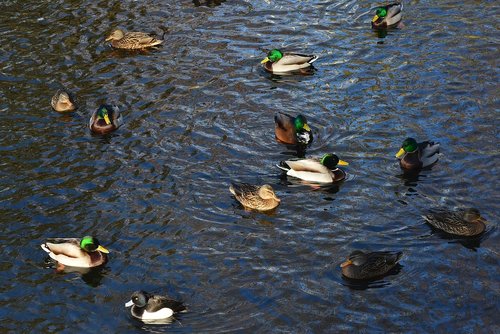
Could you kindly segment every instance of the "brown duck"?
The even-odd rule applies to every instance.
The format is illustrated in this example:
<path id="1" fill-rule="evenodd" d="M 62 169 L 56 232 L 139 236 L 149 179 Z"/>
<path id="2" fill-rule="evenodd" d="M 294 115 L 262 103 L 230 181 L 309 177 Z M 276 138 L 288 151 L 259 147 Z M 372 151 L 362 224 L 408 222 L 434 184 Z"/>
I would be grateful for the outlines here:
<path id="1" fill-rule="evenodd" d="M 351 253 L 346 261 L 340 265 L 343 274 L 346 278 L 365 280 L 380 277 L 386 274 L 397 265 L 402 256 L 402 252 L 371 252 L 367 253 L 357 250 Z"/>
<path id="2" fill-rule="evenodd" d="M 280 199 L 276 195 L 273 189 L 270 185 L 266 184 L 261 186 L 257 186 L 245 183 L 236 184 L 232 183 L 229 189 L 230 191 L 235 197 L 244 207 L 260 211 L 266 211 L 271 210 L 277 207 L 280 203 Z"/>
<path id="3" fill-rule="evenodd" d="M 461 236 L 473 236 L 483 233 L 486 227 L 485 222 L 486 220 L 482 217 L 477 209 L 473 208 L 469 208 L 465 209 L 459 209 L 455 211 L 451 211 L 444 209 L 439 209 L 431 210 L 428 214 L 423 217 L 426 222 L 436 228 L 444 231 L 450 234 Z"/>
<path id="4" fill-rule="evenodd" d="M 149 34 L 141 32 L 124 32 L 119 29 L 115 29 L 106 39 L 106 41 L 111 41 L 112 47 L 120 49 L 142 49 L 158 45 L 164 41 L 154 37 Z"/>
<path id="5" fill-rule="evenodd" d="M 123 118 L 117 106 L 111 105 L 107 105 L 103 104 L 93 113 L 90 119 L 89 123 L 89 127 L 92 132 L 96 134 L 106 134 L 114 131 L 120 127 L 123 123 Z"/>

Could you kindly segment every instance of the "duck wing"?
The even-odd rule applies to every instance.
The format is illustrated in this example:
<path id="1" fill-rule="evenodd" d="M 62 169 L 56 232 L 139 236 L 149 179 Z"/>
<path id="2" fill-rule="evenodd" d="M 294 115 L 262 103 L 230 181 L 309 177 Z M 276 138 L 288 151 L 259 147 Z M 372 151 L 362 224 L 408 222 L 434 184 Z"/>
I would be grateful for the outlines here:
<path id="1" fill-rule="evenodd" d="M 297 140 L 294 122 L 295 118 L 287 114 L 281 112 L 277 112 L 274 117 L 275 123 L 275 134 L 277 139 L 282 142 L 289 144 L 296 144 Z"/>
<path id="2" fill-rule="evenodd" d="M 149 34 L 141 32 L 130 32 L 126 34 L 125 38 L 130 40 L 130 42 L 134 42 L 140 45 L 149 46 L 160 44 L 164 41 L 160 40 Z"/>
<path id="3" fill-rule="evenodd" d="M 291 169 L 287 171 L 287 175 L 301 179 L 307 181 L 323 183 L 330 183 L 334 181 L 334 177 L 331 171 L 317 160 L 315 159 L 301 159 L 299 160 L 290 160 L 283 162 Z"/>
<path id="4" fill-rule="evenodd" d="M 400 21 L 402 17 L 402 11 L 403 7 L 402 3 L 394 3 L 387 6 L 386 5 L 387 14 L 386 21 L 388 26 L 394 25 Z"/>
<path id="5" fill-rule="evenodd" d="M 402 256 L 402 252 L 387 252 L 372 252 L 367 254 L 367 260 L 365 264 L 361 267 L 363 274 L 380 275 L 385 273 L 394 267 L 398 263 Z"/>
<path id="6" fill-rule="evenodd" d="M 440 144 L 429 141 L 424 142 L 418 144 L 420 156 L 420 159 L 422 163 L 422 167 L 426 167 L 431 165 L 435 163 L 439 158 L 439 154 L 438 156 Z"/>
<path id="7" fill-rule="evenodd" d="M 172 310 L 174 312 L 181 312 L 186 310 L 186 308 L 182 302 L 171 299 L 165 296 L 161 296 L 155 295 L 151 297 L 150 297 L 148 301 L 148 305 L 146 309 L 149 312 L 155 312 L 163 308 L 168 308 Z"/>
<path id="8" fill-rule="evenodd" d="M 312 64 L 316 59 L 317 61 L 318 57 L 314 55 L 307 55 L 291 53 L 290 53 L 283 55 L 283 57 L 277 62 L 281 65 L 298 65 L 307 63 Z"/>

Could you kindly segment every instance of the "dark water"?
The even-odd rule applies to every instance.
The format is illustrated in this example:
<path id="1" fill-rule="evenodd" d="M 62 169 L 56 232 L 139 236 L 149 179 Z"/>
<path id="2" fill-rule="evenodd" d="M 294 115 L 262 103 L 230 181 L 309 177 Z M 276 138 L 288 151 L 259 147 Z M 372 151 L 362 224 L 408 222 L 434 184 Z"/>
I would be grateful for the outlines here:
<path id="1" fill-rule="evenodd" d="M 382 40 L 369 27 L 374 3 L 370 1 L 55 1 L 0 1 L 0 132 L 1 332 L 187 332 L 310 333 L 359 331 L 414 332 L 497 332 L 500 302 L 498 213 L 500 201 L 498 179 L 499 46 L 497 1 L 405 1 L 404 29 L 392 31 Z M 278 110 L 307 115 L 316 139 L 307 155 L 334 152 L 350 163 L 348 180 L 332 190 L 315 189 L 282 179 L 274 165 L 292 153 L 274 140 L 273 113 Z M 78 237 L 94 233 L 110 251 L 110 262 L 98 272 L 61 274 L 45 263 L 45 254 L 38 246 L 47 236 Z M 420 215 L 435 206 L 477 208 L 490 223 L 483 237 L 472 242 L 445 238 L 425 225 Z M 367 285 L 350 283 L 341 277 L 339 265 L 353 249 L 404 251 L 399 272 Z M 190 311 L 168 326 L 146 326 L 131 319 L 124 306 L 132 291 L 142 288 L 184 300 Z M 440 141 L 443 155 L 437 165 L 415 177 L 403 177 L 394 156 L 406 136 Z M 320 55 L 314 75 L 278 77 L 264 73 L 258 63 L 272 47 Z M 272 215 L 243 211 L 227 191 L 230 181 L 272 184 L 283 202 Z M 114 27 L 165 34 L 165 46 L 155 51 L 130 53 L 113 50 L 103 40 Z M 102 102 L 116 102 L 124 112 L 125 125 L 110 137 L 93 137 L 86 126 L 90 114 Z M 81 107 L 72 115 L 60 115 L 49 108 L 51 95 L 63 85 L 76 93 Z"/>

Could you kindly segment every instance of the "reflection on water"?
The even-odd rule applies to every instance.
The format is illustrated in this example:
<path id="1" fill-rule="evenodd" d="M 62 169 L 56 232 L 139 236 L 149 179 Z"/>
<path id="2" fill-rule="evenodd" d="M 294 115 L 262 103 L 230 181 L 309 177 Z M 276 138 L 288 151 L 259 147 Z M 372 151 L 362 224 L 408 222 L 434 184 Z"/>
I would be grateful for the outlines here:
<path id="1" fill-rule="evenodd" d="M 101 285 L 101 281 L 106 275 L 107 270 L 105 265 L 97 267 L 92 268 L 88 268 L 72 267 L 63 265 L 56 262 L 52 259 L 50 257 L 46 257 L 45 262 L 45 268 L 50 268 L 55 269 L 55 272 L 62 275 L 66 274 L 70 274 L 74 273 L 81 277 L 84 282 L 91 287 L 97 287 Z"/>
<path id="2" fill-rule="evenodd" d="M 369 280 L 361 280 L 349 278 L 343 275 L 342 276 L 343 282 L 342 284 L 354 290 L 358 290 L 375 289 L 387 287 L 391 285 L 391 276 L 398 275 L 401 271 L 403 267 L 399 262 L 398 264 L 385 274 L 381 277 L 377 277 Z"/>

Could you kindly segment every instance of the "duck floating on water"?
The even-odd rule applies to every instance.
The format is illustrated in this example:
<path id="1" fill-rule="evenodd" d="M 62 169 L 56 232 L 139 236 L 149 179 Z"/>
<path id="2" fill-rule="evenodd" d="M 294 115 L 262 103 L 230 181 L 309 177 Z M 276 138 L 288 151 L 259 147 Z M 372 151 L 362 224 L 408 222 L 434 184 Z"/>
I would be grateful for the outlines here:
<path id="1" fill-rule="evenodd" d="M 125 304 L 125 307 L 131 307 L 130 311 L 132 316 L 143 321 L 152 320 L 161 320 L 171 318 L 175 313 L 186 312 L 187 310 L 183 303 L 164 296 L 150 294 L 144 291 L 137 291 L 132 294 L 130 301 Z"/>
<path id="2" fill-rule="evenodd" d="M 374 16 L 371 24 L 373 29 L 385 29 L 395 27 L 401 22 L 402 16 L 402 11 L 403 7 L 402 3 L 397 2 L 397 3 L 390 4 L 385 6 L 378 7 Z"/>
<path id="3" fill-rule="evenodd" d="M 51 101 L 51 105 L 54 110 L 61 113 L 74 111 L 76 109 L 76 105 L 74 100 L 70 93 L 64 90 L 58 90 L 52 98 Z"/>
<path id="4" fill-rule="evenodd" d="M 340 265 L 343 275 L 348 278 L 361 280 L 365 280 L 380 277 L 386 274 L 398 264 L 402 256 L 402 252 L 388 252 L 384 251 L 380 252 L 369 252 L 367 253 L 357 250 L 351 253 L 346 261 Z"/>
<path id="5" fill-rule="evenodd" d="M 285 144 L 296 145 L 307 145 L 311 143 L 313 139 L 312 131 L 308 124 L 305 116 L 299 114 L 298 116 L 294 117 L 288 114 L 281 112 L 277 112 L 274 117 L 275 123 L 275 133 L 276 139 L 280 142 Z"/>
<path id="6" fill-rule="evenodd" d="M 428 214 L 423 216 L 424 220 L 430 225 L 447 233 L 460 236 L 475 236 L 483 233 L 486 227 L 485 222 L 486 220 L 482 217 L 477 209 L 473 208 L 469 208 L 465 209 L 459 209 L 452 211 L 445 209 L 437 209 L 431 210 Z"/>
<path id="7" fill-rule="evenodd" d="M 435 143 L 430 141 L 425 141 L 418 144 L 414 138 L 408 138 L 404 140 L 400 149 L 395 156 L 400 160 L 400 165 L 402 169 L 410 171 L 414 171 L 423 168 L 427 167 L 437 162 L 439 158 L 439 143 Z"/>
<path id="8" fill-rule="evenodd" d="M 89 127 L 92 132 L 96 134 L 107 134 L 112 132 L 119 128 L 123 123 L 123 118 L 120 112 L 118 107 L 114 105 L 109 105 L 103 104 L 93 113 L 89 121 Z"/>
<path id="9" fill-rule="evenodd" d="M 100 244 L 97 238 L 90 236 L 86 236 L 80 239 L 78 238 L 53 238 L 47 239 L 45 243 L 41 245 L 41 248 L 48 253 L 49 257 L 61 264 L 66 266 L 84 268 L 90 268 L 99 266 L 107 262 L 107 254 L 110 252 Z"/>
<path id="10" fill-rule="evenodd" d="M 120 49 L 142 49 L 155 46 L 161 44 L 163 41 L 149 34 L 141 32 L 125 32 L 119 29 L 115 29 L 105 40 L 111 42 L 112 47 Z"/>
<path id="11" fill-rule="evenodd" d="M 320 183 L 329 183 L 338 182 L 344 180 L 347 174 L 344 171 L 337 167 L 339 165 L 347 167 L 348 163 L 339 159 L 337 155 L 329 153 L 322 156 L 321 159 L 312 158 L 304 159 L 298 159 L 283 161 L 277 167 L 286 172 L 287 175 L 301 179 L 301 180 Z"/>
<path id="12" fill-rule="evenodd" d="M 283 73 L 296 71 L 308 68 L 312 66 L 312 63 L 318 59 L 318 56 L 312 55 L 307 55 L 291 53 L 283 53 L 277 49 L 272 49 L 268 54 L 266 58 L 261 61 L 261 64 L 264 64 L 264 68 L 269 72 L 276 73 Z"/>
<path id="13" fill-rule="evenodd" d="M 273 209 L 277 207 L 280 203 L 280 199 L 276 195 L 272 187 L 267 184 L 260 186 L 253 185 L 245 183 L 232 183 L 229 189 L 230 191 L 235 197 L 244 207 L 260 211 L 268 211 Z"/>

